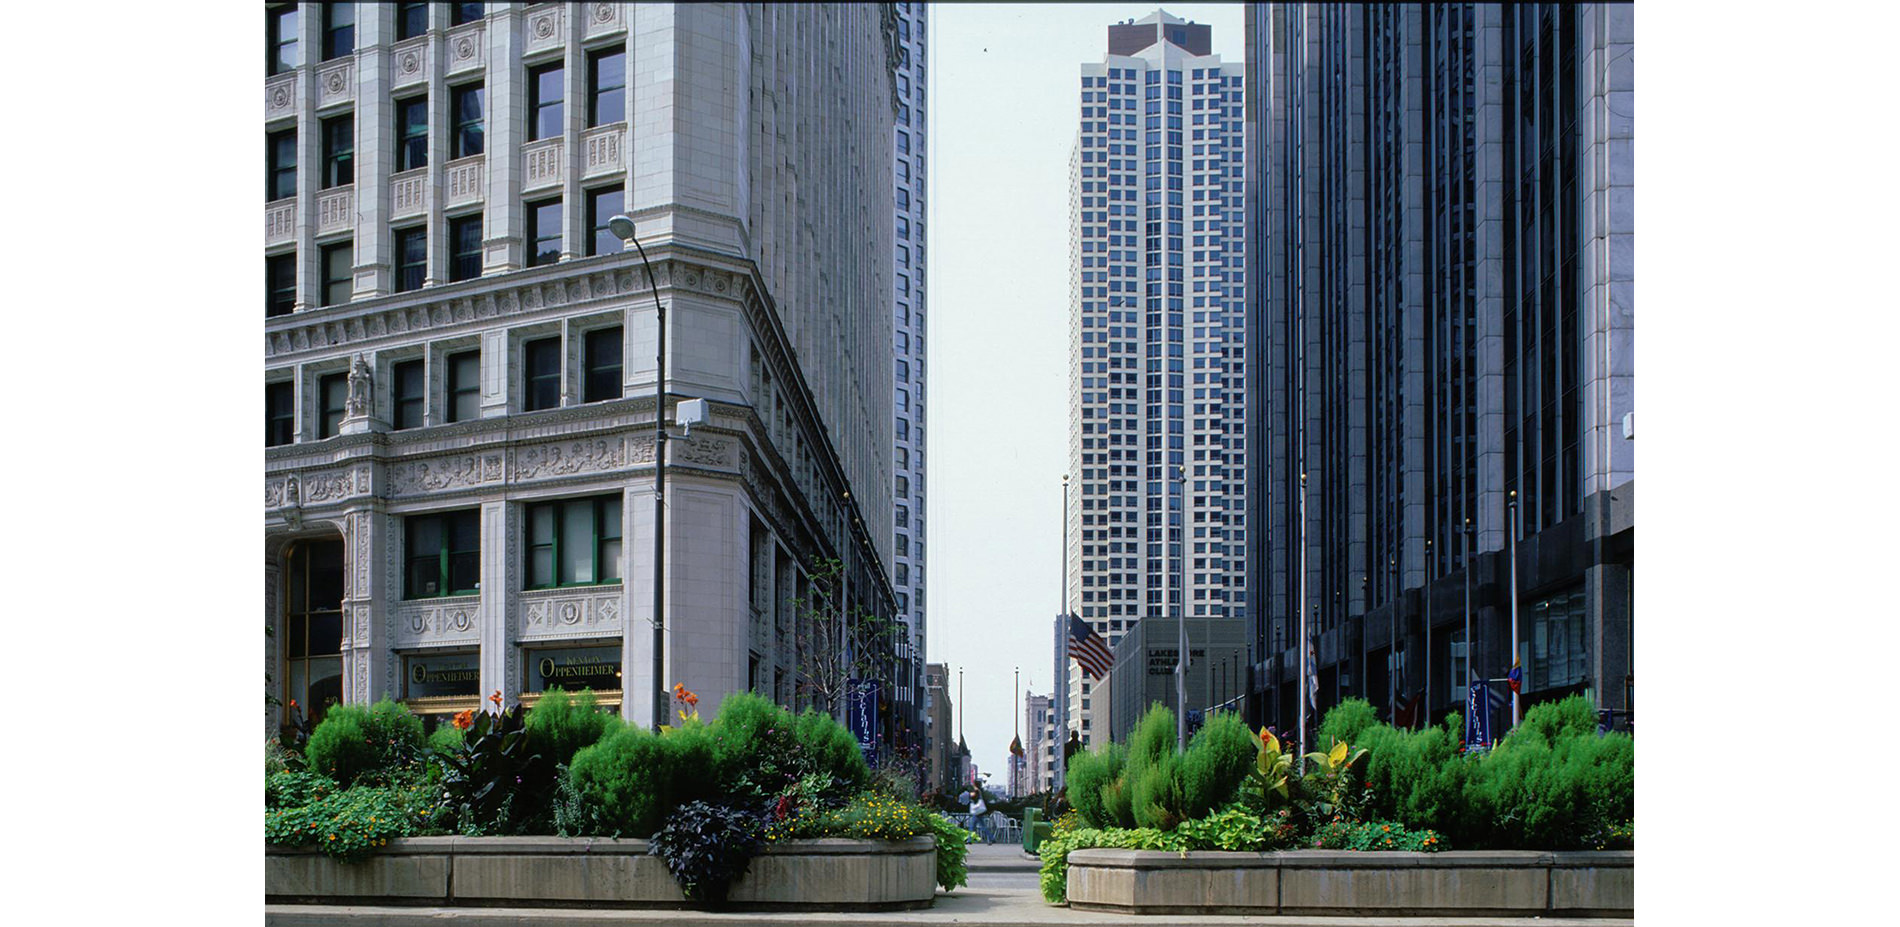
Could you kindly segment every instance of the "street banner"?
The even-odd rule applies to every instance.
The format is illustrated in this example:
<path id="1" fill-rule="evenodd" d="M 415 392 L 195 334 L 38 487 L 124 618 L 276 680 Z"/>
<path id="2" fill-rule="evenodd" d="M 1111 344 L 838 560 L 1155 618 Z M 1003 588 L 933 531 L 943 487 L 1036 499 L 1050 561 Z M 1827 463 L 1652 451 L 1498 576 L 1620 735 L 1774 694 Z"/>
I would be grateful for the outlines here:
<path id="1" fill-rule="evenodd" d="M 1469 688 L 1466 709 L 1466 722 L 1465 741 L 1467 748 L 1491 744 L 1491 726 L 1490 719 L 1492 704 L 1489 682 L 1473 682 Z"/>
<path id="2" fill-rule="evenodd" d="M 868 766 L 873 769 L 878 769 L 879 715 L 878 710 L 879 680 L 863 680 L 853 677 L 848 682 L 846 701 L 847 726 L 857 742 Z"/>

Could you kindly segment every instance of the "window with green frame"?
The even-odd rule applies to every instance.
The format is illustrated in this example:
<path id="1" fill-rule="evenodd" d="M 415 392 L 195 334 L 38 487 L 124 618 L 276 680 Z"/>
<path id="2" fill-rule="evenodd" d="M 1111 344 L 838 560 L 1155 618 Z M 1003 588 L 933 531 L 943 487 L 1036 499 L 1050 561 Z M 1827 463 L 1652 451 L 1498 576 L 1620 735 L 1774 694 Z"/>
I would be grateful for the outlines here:
<path id="1" fill-rule="evenodd" d="M 527 508 L 527 588 L 533 589 L 621 582 L 621 497 L 617 495 L 530 504 Z"/>
<path id="2" fill-rule="evenodd" d="M 347 374 L 339 373 L 319 377 L 319 391 L 320 409 L 318 438 L 323 439 L 335 436 L 340 433 L 340 424 L 346 413 L 347 395 L 348 391 Z"/>
<path id="3" fill-rule="evenodd" d="M 475 594 L 479 591 L 480 565 L 479 510 L 462 511 L 412 516 L 405 519 L 406 551 L 406 580 L 404 597 L 408 599 Z"/>

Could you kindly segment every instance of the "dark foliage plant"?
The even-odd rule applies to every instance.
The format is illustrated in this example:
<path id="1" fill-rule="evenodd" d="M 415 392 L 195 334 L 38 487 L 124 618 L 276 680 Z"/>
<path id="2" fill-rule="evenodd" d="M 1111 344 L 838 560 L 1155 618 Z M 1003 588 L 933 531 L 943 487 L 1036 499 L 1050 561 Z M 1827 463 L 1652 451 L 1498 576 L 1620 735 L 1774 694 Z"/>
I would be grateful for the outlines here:
<path id="1" fill-rule="evenodd" d="M 444 801 L 450 810 L 457 830 L 464 834 L 519 834 L 545 827 L 553 783 L 554 765 L 534 750 L 525 728 L 525 709 L 520 704 L 503 713 L 475 712 L 469 723 L 459 750 L 437 755 L 442 765 L 441 787 Z"/>
<path id="2" fill-rule="evenodd" d="M 703 904 L 718 905 L 725 901 L 732 883 L 745 873 L 759 844 L 765 823 L 759 815 L 747 809 L 698 801 L 679 806 L 651 838 L 648 852 L 663 859 L 686 896 Z"/>

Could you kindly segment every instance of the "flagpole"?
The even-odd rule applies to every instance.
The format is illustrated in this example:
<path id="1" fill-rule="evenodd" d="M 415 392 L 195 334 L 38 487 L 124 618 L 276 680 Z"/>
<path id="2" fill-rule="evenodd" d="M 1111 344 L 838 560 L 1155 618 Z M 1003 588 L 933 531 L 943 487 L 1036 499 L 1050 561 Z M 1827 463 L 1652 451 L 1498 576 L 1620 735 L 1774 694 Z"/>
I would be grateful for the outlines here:
<path id="1" fill-rule="evenodd" d="M 1178 629 L 1178 648 L 1176 672 L 1177 692 L 1177 749 L 1186 752 L 1186 677 L 1188 654 L 1185 602 L 1181 601 L 1174 604 Z M 1178 508 L 1169 514 L 1180 519 L 1183 525 L 1178 529 L 1181 540 L 1177 549 L 1170 552 L 1180 559 L 1175 559 L 1175 595 L 1185 599 L 1184 581 L 1185 557 L 1185 473 L 1183 468 L 1176 466 L 1175 483 Z"/>
<path id="2" fill-rule="evenodd" d="M 1464 520 L 1463 533 L 1464 613 L 1464 628 L 1463 632 L 1466 662 L 1467 678 L 1464 684 L 1467 688 L 1467 703 L 1468 701 L 1468 688 L 1478 677 L 1473 660 L 1474 649 L 1471 628 L 1471 600 L 1472 540 L 1471 519 L 1467 515 Z M 1488 695 L 1484 710 L 1489 711 Z M 1466 719 L 1469 726 L 1472 719 Z"/>
<path id="3" fill-rule="evenodd" d="M 1396 555 L 1389 559 L 1393 570 L 1394 583 L 1389 595 L 1388 678 L 1388 688 L 1391 695 L 1391 706 L 1389 720 L 1396 726 L 1399 701 L 1399 646 L 1397 633 L 1398 625 L 1397 619 L 1402 595 L 1400 589 L 1402 585 L 1399 575 Z"/>
<path id="4" fill-rule="evenodd" d="M 1512 714 L 1513 730 L 1521 718 L 1519 693 L 1523 669 L 1519 664 L 1519 616 L 1516 544 L 1518 531 L 1517 527 L 1516 490 L 1510 490 L 1508 506 L 1510 550 L 1509 548 L 1511 624 L 1511 651 L 1513 658 L 1513 668 L 1519 672 L 1519 684 L 1511 686 Z"/>
<path id="5" fill-rule="evenodd" d="M 1020 666 L 1015 668 L 1014 688 L 1012 694 L 1012 713 L 1015 723 L 1013 744 L 1020 747 L 1020 728 L 1021 714 L 1019 710 L 1020 682 Z M 1012 781 L 1012 797 L 1019 797 L 1021 793 L 1019 786 L 1025 757 L 1015 756 L 1012 751 L 1012 756 L 1016 770 L 1016 781 Z"/>
<path id="6" fill-rule="evenodd" d="M 1055 785 L 1057 789 L 1066 789 L 1066 749 L 1068 729 L 1069 682 L 1069 612 L 1067 599 L 1068 525 L 1067 515 L 1070 475 L 1065 472 L 1062 477 L 1063 498 L 1061 576 L 1061 599 L 1057 621 L 1059 654 L 1057 663 L 1058 713 L 1059 722 L 1057 727 Z"/>
<path id="7" fill-rule="evenodd" d="M 1432 687 L 1431 663 L 1432 641 L 1432 630 L 1431 607 L 1433 582 L 1435 578 L 1435 561 L 1432 548 L 1432 540 L 1428 538 L 1425 542 L 1426 562 L 1426 572 L 1425 581 L 1422 587 L 1423 600 L 1423 619 L 1425 627 L 1424 644 L 1425 685 L 1422 708 L 1425 723 L 1422 727 L 1430 727 L 1430 694 Z"/>
<path id="8" fill-rule="evenodd" d="M 1308 634 L 1306 608 L 1307 560 L 1306 527 L 1306 475 L 1303 470 L 1300 477 L 1300 493 L 1298 513 L 1300 523 L 1298 568 L 1299 572 L 1298 595 L 1299 620 L 1298 627 L 1299 640 L 1296 658 L 1299 662 L 1299 686 L 1297 694 L 1298 729 L 1297 733 L 1298 755 L 1304 757 L 1307 747 L 1306 737 L 1308 718 Z"/>

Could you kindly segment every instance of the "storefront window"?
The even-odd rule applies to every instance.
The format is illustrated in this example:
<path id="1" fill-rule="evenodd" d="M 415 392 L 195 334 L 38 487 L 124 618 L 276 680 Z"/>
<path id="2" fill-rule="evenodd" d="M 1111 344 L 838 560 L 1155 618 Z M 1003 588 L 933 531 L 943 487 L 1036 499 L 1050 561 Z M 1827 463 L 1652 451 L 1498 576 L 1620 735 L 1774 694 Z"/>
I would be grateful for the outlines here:
<path id="1" fill-rule="evenodd" d="M 618 693 L 621 689 L 621 649 L 618 645 L 568 648 L 529 651 L 526 662 L 525 692 L 540 693 L 556 687 L 572 692 L 587 688 L 597 693 L 610 692 Z"/>

